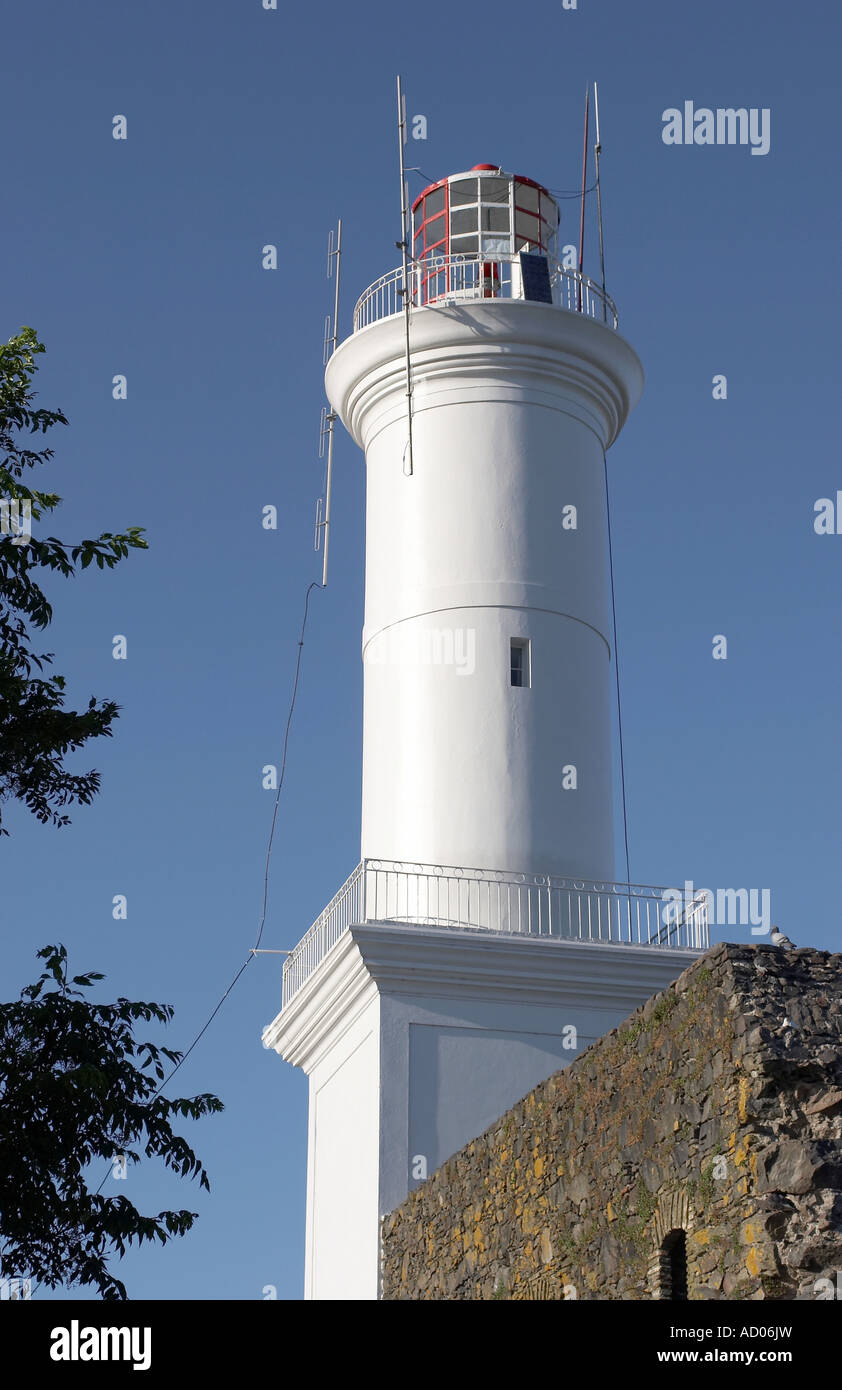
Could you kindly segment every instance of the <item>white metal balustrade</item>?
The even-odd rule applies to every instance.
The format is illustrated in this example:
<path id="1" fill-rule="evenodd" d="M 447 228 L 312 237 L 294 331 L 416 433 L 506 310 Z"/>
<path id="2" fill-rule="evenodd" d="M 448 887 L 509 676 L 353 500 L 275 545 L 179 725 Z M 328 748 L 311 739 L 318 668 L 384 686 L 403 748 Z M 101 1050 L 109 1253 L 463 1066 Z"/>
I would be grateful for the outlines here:
<path id="1" fill-rule="evenodd" d="M 408 274 L 410 301 L 413 307 L 448 308 L 464 302 L 499 299 L 524 300 L 519 256 L 440 256 L 411 264 Z M 550 281 L 553 306 L 603 321 L 615 330 L 619 326 L 614 301 L 590 279 L 577 271 L 550 263 Z M 380 278 L 363 293 L 354 309 L 354 332 L 377 321 L 404 312 L 404 272 L 401 266 Z"/>
<path id="2" fill-rule="evenodd" d="M 679 900 L 672 891 L 656 887 L 566 879 L 548 875 L 517 874 L 368 859 L 359 864 L 284 963 L 283 1002 L 286 1006 L 342 934 L 352 925 L 373 922 L 468 929 L 578 941 L 704 950 L 709 946 L 708 898 L 704 892 Z"/>

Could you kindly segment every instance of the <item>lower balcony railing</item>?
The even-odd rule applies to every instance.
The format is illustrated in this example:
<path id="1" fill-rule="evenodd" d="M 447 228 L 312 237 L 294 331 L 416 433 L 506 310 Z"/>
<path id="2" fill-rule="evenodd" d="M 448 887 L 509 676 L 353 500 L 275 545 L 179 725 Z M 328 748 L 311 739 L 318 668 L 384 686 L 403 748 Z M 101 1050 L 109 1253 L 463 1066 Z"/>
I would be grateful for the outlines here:
<path id="1" fill-rule="evenodd" d="M 284 962 L 283 1003 L 287 1005 L 342 934 L 351 926 L 371 921 L 489 931 L 567 940 L 678 948 L 702 952 L 709 946 L 708 899 L 704 893 L 682 898 L 671 890 L 647 886 L 574 880 L 551 876 L 509 873 L 368 859 L 361 862 Z"/>

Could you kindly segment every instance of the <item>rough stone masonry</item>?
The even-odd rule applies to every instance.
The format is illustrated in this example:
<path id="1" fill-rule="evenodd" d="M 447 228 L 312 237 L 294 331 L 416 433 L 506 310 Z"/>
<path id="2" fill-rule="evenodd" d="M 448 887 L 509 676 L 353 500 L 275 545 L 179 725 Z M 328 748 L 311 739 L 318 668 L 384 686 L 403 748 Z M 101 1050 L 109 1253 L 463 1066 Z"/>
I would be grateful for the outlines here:
<path id="1" fill-rule="evenodd" d="M 684 1286 L 689 1299 L 815 1299 L 842 1268 L 842 955 L 812 950 L 719 944 L 571 1064 L 540 1085 L 424 1182 L 382 1224 L 382 1297 L 389 1300 L 526 1298 L 595 1300 L 671 1298 Z"/>

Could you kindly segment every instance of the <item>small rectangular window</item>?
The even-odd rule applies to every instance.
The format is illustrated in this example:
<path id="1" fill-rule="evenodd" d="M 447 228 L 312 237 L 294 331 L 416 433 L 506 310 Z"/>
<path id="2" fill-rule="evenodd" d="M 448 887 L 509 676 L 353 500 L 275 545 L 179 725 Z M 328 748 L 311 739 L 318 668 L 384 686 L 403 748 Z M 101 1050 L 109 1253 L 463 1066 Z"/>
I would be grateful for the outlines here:
<path id="1" fill-rule="evenodd" d="M 510 678 L 512 687 L 529 687 L 531 683 L 531 660 L 530 639 L 512 638 L 510 649 Z"/>

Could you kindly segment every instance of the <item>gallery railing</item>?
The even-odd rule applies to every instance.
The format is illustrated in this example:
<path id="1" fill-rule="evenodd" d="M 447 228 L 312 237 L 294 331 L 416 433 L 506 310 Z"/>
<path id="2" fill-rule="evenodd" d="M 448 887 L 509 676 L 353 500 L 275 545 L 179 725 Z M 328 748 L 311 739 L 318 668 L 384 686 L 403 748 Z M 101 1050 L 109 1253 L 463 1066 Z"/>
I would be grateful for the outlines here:
<path id="1" fill-rule="evenodd" d="M 283 1003 L 290 1001 L 349 926 L 371 922 L 468 929 L 578 941 L 676 948 L 703 952 L 709 945 L 708 897 L 704 892 L 691 897 L 664 888 L 524 874 L 368 859 L 360 863 L 288 957 L 284 967 Z"/>
<path id="2" fill-rule="evenodd" d="M 413 307 L 447 307 L 470 301 L 487 300 L 526 300 L 520 257 L 503 255 L 475 256 L 454 255 L 436 257 L 411 264 L 408 273 L 410 302 Z M 549 276 L 552 305 L 599 320 L 615 329 L 619 325 L 614 301 L 580 271 L 549 262 Z M 379 278 L 362 294 L 354 309 L 354 332 L 377 321 L 404 312 L 404 270 L 399 267 Z"/>

